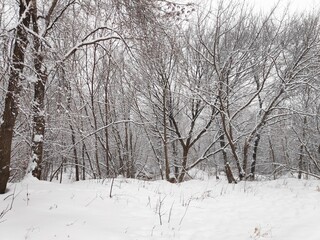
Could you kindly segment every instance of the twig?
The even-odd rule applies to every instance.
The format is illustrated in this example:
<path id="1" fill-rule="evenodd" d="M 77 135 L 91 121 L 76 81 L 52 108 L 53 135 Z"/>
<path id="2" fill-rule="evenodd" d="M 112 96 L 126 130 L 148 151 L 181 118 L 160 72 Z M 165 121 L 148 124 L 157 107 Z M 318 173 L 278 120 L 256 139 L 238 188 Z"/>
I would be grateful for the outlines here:
<path id="1" fill-rule="evenodd" d="M 16 186 L 15 185 L 13 193 L 9 195 L 5 198 L 2 200 L 5 200 L 10 197 L 12 197 L 10 204 L 8 205 L 7 206 L 5 209 L 0 212 L 0 219 L 2 219 L 11 209 L 12 211 L 14 201 L 15 199 Z M 5 220 L 1 221 L 0 222 L 1 223 L 5 221 Z"/>
<path id="2" fill-rule="evenodd" d="M 112 192 L 114 181 L 115 178 L 113 176 L 111 183 L 110 191 L 109 196 L 111 199 L 112 197 Z"/>
<path id="3" fill-rule="evenodd" d="M 168 223 L 170 223 L 172 212 L 173 207 L 174 203 L 175 202 L 173 202 L 170 208 L 169 212 Z"/>
<path id="4" fill-rule="evenodd" d="M 181 219 L 179 223 L 179 225 L 181 225 L 183 220 L 186 215 L 188 209 L 191 201 L 193 199 L 190 198 L 187 204 L 184 214 Z"/>
<path id="5" fill-rule="evenodd" d="M 301 170 L 290 166 L 286 164 L 273 163 L 273 165 L 281 167 L 283 167 L 291 171 L 292 172 L 299 172 L 299 171 L 305 174 L 307 174 L 318 179 L 320 179 L 320 175 L 315 174 Z"/>
<path id="6" fill-rule="evenodd" d="M 161 224 L 162 226 L 162 216 L 165 215 L 161 213 L 162 206 L 164 201 L 166 197 L 166 195 L 162 200 L 160 196 L 159 195 L 159 200 L 158 204 L 159 204 L 157 208 L 156 209 L 158 210 L 157 213 L 159 217 L 160 226 Z"/>

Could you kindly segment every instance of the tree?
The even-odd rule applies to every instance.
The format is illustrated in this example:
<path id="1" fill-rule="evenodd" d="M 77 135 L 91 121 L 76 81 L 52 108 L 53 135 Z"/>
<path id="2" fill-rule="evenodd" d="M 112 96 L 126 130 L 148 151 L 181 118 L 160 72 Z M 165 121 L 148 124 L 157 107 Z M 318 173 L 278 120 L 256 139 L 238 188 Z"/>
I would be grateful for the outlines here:
<path id="1" fill-rule="evenodd" d="M 31 6 L 31 1 L 29 0 L 24 1 L 20 0 L 19 3 L 19 16 L 18 23 L 15 29 L 15 34 L 9 74 L 9 82 L 5 99 L 5 102 L 0 130 L 0 195 L 5 192 L 10 173 L 11 148 L 15 124 L 16 119 L 19 111 L 19 98 L 21 82 L 23 73 L 26 49 L 28 44 L 28 35 L 26 30 L 30 26 L 31 18 L 29 10 Z"/>

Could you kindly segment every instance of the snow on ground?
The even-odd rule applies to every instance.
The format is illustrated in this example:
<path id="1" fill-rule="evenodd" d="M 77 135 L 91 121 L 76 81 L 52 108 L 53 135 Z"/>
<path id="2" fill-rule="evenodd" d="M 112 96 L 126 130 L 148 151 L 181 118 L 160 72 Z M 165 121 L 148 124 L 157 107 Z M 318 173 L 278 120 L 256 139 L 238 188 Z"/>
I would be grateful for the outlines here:
<path id="1" fill-rule="evenodd" d="M 67 184 L 52 183 L 27 179 L 20 183 L 9 185 L 10 191 L 0 197 L 0 213 L 12 204 L 12 210 L 1 216 L 0 225 L 1 240 L 18 240 L 22 239 L 41 240 L 57 239 L 96 240 L 143 240 L 147 239 L 220 240 L 248 240 L 253 239 L 302 240 L 320 240 L 319 222 L 320 218 L 320 182 L 313 180 L 300 180 L 287 178 L 273 181 L 244 182 L 234 185 L 227 184 L 224 180 L 208 179 L 203 181 L 199 180 L 193 180 L 178 184 L 173 184 L 163 181 L 148 182 L 130 179 L 115 179 L 112 191 L 112 197 L 109 196 L 112 183 L 112 179 L 100 180 L 90 180 Z"/>

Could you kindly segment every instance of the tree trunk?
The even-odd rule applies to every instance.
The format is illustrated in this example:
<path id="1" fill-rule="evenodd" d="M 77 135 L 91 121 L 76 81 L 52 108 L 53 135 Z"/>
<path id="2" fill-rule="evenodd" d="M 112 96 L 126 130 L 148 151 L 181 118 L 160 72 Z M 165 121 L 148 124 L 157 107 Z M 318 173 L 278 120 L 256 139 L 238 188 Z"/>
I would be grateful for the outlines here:
<path id="1" fill-rule="evenodd" d="M 13 134 L 15 123 L 18 113 L 19 98 L 20 90 L 20 84 L 22 73 L 24 68 L 25 52 L 26 48 L 28 44 L 27 35 L 25 28 L 28 28 L 30 23 L 30 15 L 25 4 L 29 5 L 30 0 L 24 0 L 26 1 L 19 0 L 19 19 L 20 23 L 17 27 L 16 31 L 16 35 L 13 47 L 12 64 L 10 68 L 8 89 L 6 95 L 4 108 L 0 130 L 0 194 L 4 194 L 10 174 L 11 148 L 12 144 Z"/>
<path id="2" fill-rule="evenodd" d="M 101 179 L 102 176 L 101 173 L 99 158 L 98 141 L 98 135 L 97 128 L 98 130 L 98 125 L 95 107 L 95 99 L 94 90 L 95 76 L 97 64 L 96 57 L 97 57 L 96 46 L 94 47 L 93 58 L 93 66 L 91 80 L 90 85 L 91 83 L 90 96 L 91 108 L 94 126 L 94 132 L 95 130 L 94 139 L 94 151 L 96 166 L 98 177 Z"/>
<path id="3" fill-rule="evenodd" d="M 268 139 L 268 140 L 270 151 L 271 158 L 273 166 L 273 179 L 276 180 L 276 171 L 277 169 L 275 163 L 276 163 L 275 154 L 272 143 L 270 135 Z"/>
<path id="4" fill-rule="evenodd" d="M 82 180 L 86 180 L 86 177 L 85 174 L 86 176 L 85 165 L 86 167 L 85 162 L 85 148 L 83 144 L 82 149 Z"/>
<path id="5" fill-rule="evenodd" d="M 105 146 L 106 167 L 106 174 L 108 178 L 110 175 L 110 162 L 109 137 L 109 131 L 108 127 L 105 128 L 105 137 L 106 141 Z M 108 72 L 107 81 L 105 84 L 105 103 L 104 101 L 105 107 L 105 125 L 107 126 L 109 124 L 109 96 L 108 92 L 109 78 L 109 74 Z"/>
<path id="6" fill-rule="evenodd" d="M 225 170 L 228 182 L 229 183 L 236 183 L 236 180 L 235 180 L 229 163 L 227 159 L 227 154 L 225 150 L 225 142 L 224 135 L 222 131 L 220 131 L 221 133 L 220 138 L 219 136 L 220 146 L 223 150 L 222 151 L 224 163 Z"/>
<path id="7" fill-rule="evenodd" d="M 67 110 L 68 110 L 67 114 L 69 125 L 69 127 L 71 131 L 71 139 L 73 147 L 73 151 L 75 168 L 75 181 L 79 181 L 80 179 L 79 162 L 77 150 L 76 141 L 76 137 L 75 132 L 72 121 L 72 117 L 70 113 L 72 112 L 71 104 L 72 92 L 71 86 L 70 83 L 65 80 L 65 73 L 63 69 L 62 74 L 62 79 L 66 87 L 67 91 Z"/>
<path id="8" fill-rule="evenodd" d="M 257 133 L 256 136 L 254 143 L 253 154 L 253 159 L 251 163 L 250 170 L 250 178 L 251 180 L 255 180 L 255 173 L 256 167 L 257 155 L 258 147 L 260 139 L 260 133 Z"/>
<path id="9" fill-rule="evenodd" d="M 71 131 L 71 138 L 73 146 L 74 161 L 75 165 L 75 181 L 79 181 L 80 180 L 79 165 L 79 161 L 77 151 L 76 143 L 75 132 L 73 127 L 71 123 L 72 122 L 69 122 L 69 126 Z"/>
<path id="10" fill-rule="evenodd" d="M 125 168 L 123 156 L 123 145 L 121 141 L 121 137 L 119 132 L 115 125 L 113 128 L 114 136 L 117 147 L 118 156 L 119 160 L 119 168 L 117 172 L 114 174 L 122 174 L 120 175 L 125 176 Z"/>
<path id="11" fill-rule="evenodd" d="M 250 143 L 246 137 L 243 149 L 243 158 L 242 167 L 244 171 L 244 172 L 246 176 L 247 171 L 248 161 L 248 156 L 250 145 Z M 246 177 L 245 175 L 244 177 Z"/>
<path id="12" fill-rule="evenodd" d="M 177 141 L 176 140 L 172 140 L 172 144 L 171 142 L 173 154 L 174 170 L 174 174 L 176 179 L 178 179 L 179 174 L 178 159 L 177 145 Z M 170 103 L 169 110 L 170 108 L 169 115 L 170 113 L 169 120 L 170 128 L 173 129 L 174 129 L 174 124 L 172 120 L 174 118 L 173 113 L 171 96 L 170 98 Z M 172 132 L 171 131 L 172 139 L 174 139 L 174 133 Z"/>
<path id="13" fill-rule="evenodd" d="M 178 156 L 177 151 L 176 141 L 173 141 L 172 144 L 173 153 L 174 161 L 174 172 L 175 178 L 178 178 L 179 174 L 178 159 L 177 160 Z"/>
<path id="14" fill-rule="evenodd" d="M 33 119 L 32 152 L 32 161 L 35 165 L 32 170 L 32 175 L 40 180 L 42 171 L 43 151 L 43 144 L 45 129 L 45 114 L 44 107 L 45 91 L 45 87 L 47 80 L 48 76 L 46 72 L 46 68 L 44 66 L 43 52 L 41 41 L 42 41 L 39 37 L 39 30 L 37 20 L 38 20 L 37 9 L 37 4 L 35 0 L 32 0 L 32 7 L 30 11 L 32 20 L 33 32 L 35 33 L 33 36 L 34 54 L 33 58 L 34 64 L 37 80 L 34 87 L 34 95 L 32 111 L 33 111 Z"/>
<path id="15" fill-rule="evenodd" d="M 125 167 L 126 177 L 129 178 L 131 174 L 130 169 L 131 171 L 130 166 L 129 147 L 129 132 L 128 127 L 129 129 L 128 122 L 125 122 L 124 125 L 125 136 L 124 143 L 124 158 L 123 156 Z"/>
<path id="16" fill-rule="evenodd" d="M 162 111 L 163 117 L 163 142 L 165 166 L 165 176 L 167 181 L 170 181 L 170 169 L 168 152 L 168 148 L 167 137 L 168 139 L 167 132 L 167 93 L 168 85 L 166 81 L 163 91 L 163 107 Z"/>
<path id="17" fill-rule="evenodd" d="M 130 178 L 134 178 L 135 176 L 135 167 L 134 162 L 135 164 L 134 156 L 134 152 L 133 139 L 133 135 L 131 127 L 130 126 L 129 133 L 129 142 L 130 148 L 129 146 L 130 155 L 129 153 L 130 163 Z"/>
<path id="18" fill-rule="evenodd" d="M 93 174 L 93 178 L 96 179 L 97 177 L 96 173 L 93 166 L 92 161 L 89 154 L 87 150 L 87 148 L 84 142 L 83 143 L 83 150 L 88 160 L 89 166 L 92 173 Z M 84 158 L 83 161 L 84 163 Z M 84 179 L 84 174 L 83 177 Z"/>
<path id="19" fill-rule="evenodd" d="M 307 123 L 307 118 L 308 117 L 304 116 L 303 126 L 302 128 L 303 130 L 302 135 L 302 140 L 300 144 L 299 158 L 298 167 L 299 168 L 298 175 L 298 179 L 301 179 L 302 177 L 302 173 L 304 170 L 303 153 L 304 148 L 305 148 L 304 144 L 306 132 L 305 134 L 305 131 Z"/>
<path id="20" fill-rule="evenodd" d="M 257 130 L 254 143 L 253 154 L 253 159 L 251 163 L 250 170 L 250 179 L 253 180 L 255 179 L 255 175 L 257 156 L 258 147 L 260 140 L 261 136 L 260 131 L 258 128 Z M 261 116 L 263 109 L 262 110 L 263 105 L 263 102 L 261 98 L 260 94 L 258 94 L 259 108 L 260 109 L 258 115 Z M 259 78 L 256 74 L 254 77 L 256 84 L 256 88 L 258 92 L 260 88 L 260 86 Z M 261 126 L 262 128 L 262 125 Z"/>
<path id="21" fill-rule="evenodd" d="M 42 169 L 43 153 L 43 143 L 45 128 L 44 104 L 45 87 L 46 76 L 42 74 L 35 84 L 35 89 L 33 107 L 33 125 L 32 148 L 32 161 L 36 164 L 31 172 L 33 176 L 39 179 L 41 178 Z"/>
<path id="22" fill-rule="evenodd" d="M 182 164 L 182 168 L 179 175 L 178 182 L 182 182 L 184 179 L 186 173 L 188 172 L 186 170 L 187 166 L 188 154 L 190 147 L 188 146 L 186 146 L 184 147 L 183 148 Z"/>
<path id="23" fill-rule="evenodd" d="M 222 109 L 222 112 L 220 109 L 220 113 L 222 121 L 222 128 L 224 132 L 225 137 L 226 136 L 231 149 L 231 151 L 236 162 L 237 167 L 238 169 L 240 182 L 245 176 L 245 172 L 240 163 L 239 157 L 237 153 L 235 144 L 233 140 L 231 127 L 229 125 L 229 129 L 228 130 L 226 122 L 226 117 L 224 114 L 224 109 Z"/>

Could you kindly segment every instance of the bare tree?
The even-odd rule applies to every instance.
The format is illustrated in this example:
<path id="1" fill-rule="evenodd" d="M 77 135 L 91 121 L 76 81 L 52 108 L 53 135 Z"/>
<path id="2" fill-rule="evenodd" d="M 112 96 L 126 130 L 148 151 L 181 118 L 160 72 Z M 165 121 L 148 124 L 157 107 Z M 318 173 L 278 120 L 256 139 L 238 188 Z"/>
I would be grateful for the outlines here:
<path id="1" fill-rule="evenodd" d="M 20 89 L 24 66 L 26 48 L 28 43 L 28 34 L 25 29 L 29 27 L 31 20 L 30 13 L 31 1 L 21 1 L 19 3 L 19 16 L 17 26 L 15 29 L 15 35 L 9 73 L 9 83 L 6 95 L 0 130 L 0 193 L 2 194 L 5 192 L 10 173 L 11 148 L 15 123 L 19 110 L 18 111 Z"/>

